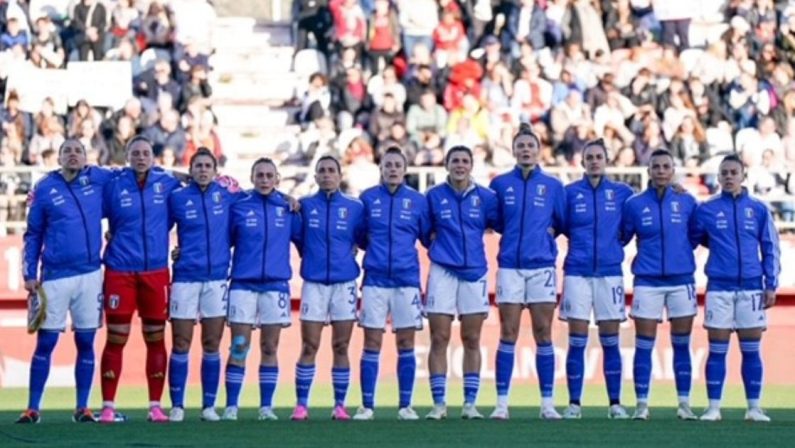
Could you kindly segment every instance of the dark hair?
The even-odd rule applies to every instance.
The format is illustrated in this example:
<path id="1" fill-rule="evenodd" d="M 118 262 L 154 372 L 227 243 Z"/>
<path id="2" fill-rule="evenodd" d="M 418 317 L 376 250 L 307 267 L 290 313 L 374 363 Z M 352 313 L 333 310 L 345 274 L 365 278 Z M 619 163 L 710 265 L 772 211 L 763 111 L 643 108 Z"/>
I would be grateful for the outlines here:
<path id="1" fill-rule="evenodd" d="M 143 142 L 147 144 L 153 149 L 154 145 L 152 141 L 148 138 L 142 134 L 138 134 L 131 138 L 128 142 L 125 147 L 125 152 L 129 151 L 131 149 L 132 145 L 138 142 Z"/>
<path id="2" fill-rule="evenodd" d="M 533 132 L 532 127 L 529 123 L 523 122 L 520 125 L 518 130 L 512 141 L 512 147 L 514 146 L 518 138 L 522 136 L 529 136 L 535 140 L 537 146 L 540 148 L 541 145 L 540 138 Z"/>
<path id="3" fill-rule="evenodd" d="M 265 157 L 261 157 L 256 160 L 253 163 L 251 167 L 251 176 L 253 177 L 254 172 L 258 164 L 269 164 L 273 166 L 277 171 L 278 173 L 278 169 L 275 163 L 271 158 Z"/>
<path id="4" fill-rule="evenodd" d="M 339 174 L 340 173 L 341 175 L 341 165 L 339 160 L 335 157 L 331 155 L 324 155 L 318 159 L 315 165 L 315 172 L 317 172 L 318 167 L 322 161 L 330 160 L 333 161 L 337 168 Z"/>
<path id="5" fill-rule="evenodd" d="M 197 158 L 202 156 L 211 158 L 213 164 L 213 168 L 217 170 L 217 160 L 215 156 L 208 148 L 204 147 L 198 147 L 197 152 L 192 155 L 189 161 L 189 167 L 192 167 L 194 162 Z"/>
<path id="6" fill-rule="evenodd" d="M 662 148 L 661 148 L 654 150 L 651 154 L 649 160 L 651 161 L 652 158 L 660 156 L 666 156 L 672 159 L 673 159 L 673 156 L 671 152 L 666 149 Z"/>
<path id="7" fill-rule="evenodd" d="M 75 142 L 79 144 L 83 151 L 83 153 L 87 153 L 86 149 L 83 143 L 78 139 L 73 137 L 69 137 L 64 140 L 61 144 L 58 149 L 58 153 L 59 157 L 61 153 L 63 149 L 68 142 Z"/>
<path id="8" fill-rule="evenodd" d="M 746 167 L 744 163 L 738 154 L 730 154 L 728 155 L 727 155 L 721 160 L 720 165 L 721 165 L 726 162 L 734 162 L 738 163 L 741 167 L 744 172 Z"/>
<path id="9" fill-rule="evenodd" d="M 606 160 L 608 157 L 608 152 L 603 138 L 598 138 L 587 142 L 584 146 L 582 151 L 583 153 L 588 149 L 591 147 L 598 147 L 602 149 L 604 153 Z"/>
<path id="10" fill-rule="evenodd" d="M 384 158 L 387 155 L 392 154 L 396 154 L 400 156 L 403 160 L 406 167 L 408 166 L 408 160 L 406 156 L 403 152 L 400 147 L 395 145 L 390 145 L 385 151 L 381 158 L 382 162 Z"/>
<path id="11" fill-rule="evenodd" d="M 469 157 L 471 161 L 473 158 L 473 154 L 471 149 L 465 146 L 461 145 L 456 145 L 449 149 L 445 157 L 445 167 L 449 163 L 453 153 L 458 152 L 465 152 Z"/>

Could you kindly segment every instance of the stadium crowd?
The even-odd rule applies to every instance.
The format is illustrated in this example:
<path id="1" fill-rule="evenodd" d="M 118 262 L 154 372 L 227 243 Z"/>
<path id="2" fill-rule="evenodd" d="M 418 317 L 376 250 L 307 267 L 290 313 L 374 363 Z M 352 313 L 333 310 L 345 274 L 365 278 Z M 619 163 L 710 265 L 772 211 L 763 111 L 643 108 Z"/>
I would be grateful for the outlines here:
<path id="1" fill-rule="evenodd" d="M 645 166 L 652 151 L 662 146 L 671 149 L 679 166 L 715 168 L 721 157 L 736 151 L 749 166 L 748 184 L 753 192 L 760 195 L 791 193 L 794 179 L 787 173 L 795 168 L 795 93 L 792 64 L 795 60 L 795 5 L 790 1 L 756 0 L 714 0 L 699 2 L 699 8 L 684 0 L 342 0 L 295 0 L 296 53 L 312 46 L 322 54 L 320 68 L 296 100 L 296 121 L 303 127 L 298 151 L 281 155 L 284 163 L 305 166 L 329 151 L 358 168 L 348 180 L 348 189 L 356 193 L 377 179 L 376 163 L 386 147 L 397 144 L 409 155 L 411 166 L 441 166 L 445 150 L 460 144 L 474 148 L 482 181 L 490 168 L 505 168 L 514 164 L 509 146 L 520 122 L 529 121 L 542 140 L 542 165 L 579 167 L 583 145 L 595 137 L 605 138 L 613 167 Z M 715 176 L 685 176 L 682 184 L 696 194 L 713 193 L 717 187 Z M 689 30 L 696 20 L 713 23 L 703 42 L 689 42 Z M 788 221 L 795 219 L 795 204 L 777 202 L 778 217 Z M 623 178 L 640 188 L 638 176 Z"/>
<path id="2" fill-rule="evenodd" d="M 50 169 L 57 168 L 57 151 L 65 138 L 76 137 L 87 147 L 89 162 L 101 165 L 124 165 L 124 147 L 134 135 L 141 133 L 153 141 L 159 164 L 167 167 L 184 165 L 200 146 L 208 147 L 224 163 L 223 148 L 216 132 L 216 121 L 210 107 L 212 90 L 207 78 L 211 48 L 207 23 L 216 16 L 213 7 L 206 1 L 176 0 L 163 1 L 135 0 L 110 1 L 98 0 L 74 0 L 62 11 L 58 6 L 66 2 L 7 0 L 0 0 L 0 65 L 0 89 L 5 98 L 0 112 L 0 167 L 41 166 Z M 133 96 L 118 110 L 100 107 L 81 100 L 60 114 L 53 98 L 44 98 L 39 111 L 22 111 L 20 92 L 6 88 L 11 68 L 21 64 L 44 69 L 64 69 L 73 61 L 128 61 L 131 65 Z M 25 202 L 13 199 L 30 191 L 33 181 L 27 173 L 3 173 L 0 184 L 0 221 L 16 221 L 24 218 Z"/>

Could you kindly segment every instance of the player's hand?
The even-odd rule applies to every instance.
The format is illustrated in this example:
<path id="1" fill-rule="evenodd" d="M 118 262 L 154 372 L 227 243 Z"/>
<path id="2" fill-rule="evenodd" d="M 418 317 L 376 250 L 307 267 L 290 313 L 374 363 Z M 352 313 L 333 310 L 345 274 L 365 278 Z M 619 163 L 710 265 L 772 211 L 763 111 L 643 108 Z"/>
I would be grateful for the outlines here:
<path id="1" fill-rule="evenodd" d="M 109 243 L 112 238 L 112 235 L 110 231 L 106 231 L 104 235 L 104 236 L 106 243 Z"/>
<path id="2" fill-rule="evenodd" d="M 237 193 L 241 191 L 239 184 L 236 179 L 230 176 L 224 175 L 220 175 L 216 177 L 216 181 L 221 187 L 226 189 L 231 193 Z"/>
<path id="3" fill-rule="evenodd" d="M 180 255 L 180 250 L 179 246 L 175 246 L 172 250 L 171 253 L 171 257 L 172 261 L 176 261 L 179 259 Z"/>
<path id="4" fill-rule="evenodd" d="M 682 194 L 687 192 L 687 191 L 681 184 L 677 182 L 678 183 L 673 183 L 671 186 L 673 191 L 679 194 Z"/>
<path id="5" fill-rule="evenodd" d="M 765 303 L 764 307 L 765 309 L 770 308 L 774 306 L 776 302 L 776 292 L 771 290 L 767 290 L 766 292 L 765 290 Z"/>
<path id="6" fill-rule="evenodd" d="M 284 197 L 287 201 L 289 205 L 290 209 L 290 211 L 296 213 L 300 212 L 301 208 L 301 203 L 297 199 L 290 195 L 284 194 Z"/>
<path id="7" fill-rule="evenodd" d="M 32 293 L 36 292 L 36 289 L 37 291 L 39 285 L 37 280 L 26 280 L 24 284 L 24 287 L 27 292 Z"/>
<path id="8" fill-rule="evenodd" d="M 553 227 L 549 227 L 547 230 L 548 233 L 554 238 L 556 236 L 555 229 Z"/>

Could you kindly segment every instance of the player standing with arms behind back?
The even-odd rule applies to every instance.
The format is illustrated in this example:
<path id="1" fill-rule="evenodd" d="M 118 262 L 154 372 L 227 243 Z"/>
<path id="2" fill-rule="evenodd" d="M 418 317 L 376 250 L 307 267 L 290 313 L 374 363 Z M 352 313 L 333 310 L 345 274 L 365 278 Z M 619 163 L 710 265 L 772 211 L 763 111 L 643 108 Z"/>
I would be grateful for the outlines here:
<path id="1" fill-rule="evenodd" d="M 251 167 L 251 181 L 254 187 L 246 196 L 233 205 L 231 216 L 231 239 L 235 248 L 232 266 L 228 317 L 231 329 L 232 342 L 226 368 L 226 386 L 227 402 L 223 420 L 237 420 L 239 396 L 245 373 L 246 358 L 249 350 L 252 330 L 258 327 L 260 331 L 260 362 L 259 371 L 260 401 L 259 420 L 278 420 L 272 408 L 273 397 L 278 380 L 278 346 L 281 329 L 291 325 L 290 291 L 288 282 L 292 276 L 290 262 L 290 241 L 296 239 L 301 230 L 300 215 L 291 212 L 287 199 L 276 189 L 280 180 L 276 164 L 269 158 L 259 158 Z"/>
<path id="2" fill-rule="evenodd" d="M 431 344 L 429 356 L 430 382 L 434 405 L 426 418 L 436 420 L 446 418 L 447 412 L 445 398 L 447 370 L 447 352 L 453 319 L 458 316 L 463 347 L 464 399 L 462 419 L 479 419 L 483 418 L 476 408 L 476 400 L 479 387 L 481 366 L 480 337 L 483 322 L 489 311 L 487 276 L 488 268 L 483 237 L 485 231 L 497 225 L 497 206 L 494 192 L 475 183 L 471 177 L 473 162 L 471 150 L 464 146 L 455 146 L 446 153 L 445 163 L 448 174 L 447 181 L 430 189 L 427 193 L 434 239 L 429 250 L 431 264 L 428 280 L 426 310 L 430 326 Z"/>
<path id="3" fill-rule="evenodd" d="M 569 345 L 566 366 L 570 405 L 563 413 L 563 418 L 572 419 L 581 418 L 581 398 L 584 379 L 584 353 L 588 340 L 588 328 L 592 311 L 599 330 L 599 337 L 603 350 L 603 369 L 609 400 L 608 419 L 625 419 L 629 417 L 620 400 L 622 380 L 622 362 L 619 347 L 619 324 L 626 320 L 624 286 L 622 270 L 624 255 L 623 244 L 620 236 L 623 204 L 633 193 L 630 187 L 625 184 L 611 181 L 605 174 L 608 156 L 603 139 L 588 142 L 582 151 L 582 163 L 586 173 L 584 178 L 566 186 L 567 205 L 566 234 L 568 241 L 568 250 L 564 264 L 565 273 L 562 298 L 560 306 L 560 319 L 568 321 L 569 333 Z"/>
<path id="4" fill-rule="evenodd" d="M 189 165 L 191 181 L 187 186 L 176 190 L 169 196 L 169 211 L 171 221 L 177 224 L 179 255 L 173 266 L 173 283 L 171 289 L 170 314 L 173 342 L 169 365 L 169 388 L 172 405 L 169 420 L 173 422 L 184 421 L 184 398 L 187 380 L 189 354 L 195 322 L 200 320 L 202 348 L 201 379 L 203 393 L 201 418 L 206 421 L 218 421 L 219 417 L 214 408 L 220 374 L 219 344 L 222 336 L 227 308 L 227 279 L 231 257 L 229 232 L 230 208 L 239 196 L 235 187 L 227 189 L 216 181 L 217 161 L 212 153 L 205 148 L 201 148 L 191 157 Z"/>
<path id="5" fill-rule="evenodd" d="M 301 294 L 301 322 L 302 350 L 296 369 L 296 386 L 297 404 L 292 415 L 292 420 L 308 420 L 308 398 L 315 371 L 315 359 L 324 326 L 330 321 L 332 328 L 334 407 L 331 418 L 338 420 L 350 420 L 345 407 L 345 400 L 350 379 L 350 367 L 348 348 L 357 311 L 357 289 L 356 280 L 360 272 L 355 256 L 357 245 L 364 245 L 365 232 L 364 207 L 359 200 L 346 195 L 339 191 L 341 180 L 341 167 L 339 161 L 331 156 L 323 156 L 317 162 L 315 168 L 315 179 L 320 189 L 317 193 L 301 200 L 302 231 L 300 237 L 301 257 L 301 275 L 304 281 Z"/>
<path id="6" fill-rule="evenodd" d="M 414 349 L 415 332 L 422 329 L 422 313 L 420 300 L 420 268 L 416 246 L 418 239 L 427 247 L 430 229 L 427 201 L 424 196 L 404 183 L 407 161 L 404 155 L 398 147 L 389 147 L 383 155 L 380 163 L 382 183 L 363 192 L 360 197 L 364 205 L 367 225 L 367 244 L 363 265 L 365 271 L 360 324 L 364 329 L 364 349 L 360 365 L 362 396 L 362 406 L 354 417 L 355 420 L 371 420 L 373 416 L 380 350 L 387 317 L 391 315 L 398 353 L 397 373 L 400 395 L 398 418 L 402 420 L 415 420 L 419 418 L 411 406 L 416 364 Z"/>
<path id="7" fill-rule="evenodd" d="M 622 221 L 622 239 L 625 244 L 636 236 L 637 254 L 632 264 L 634 298 L 631 312 L 636 328 L 636 343 L 633 367 L 637 405 L 633 419 L 646 421 L 649 417 L 648 401 L 652 368 L 652 358 L 658 323 L 662 320 L 664 307 L 671 326 L 671 339 L 674 351 L 673 360 L 678 402 L 677 416 L 681 419 L 692 420 L 697 419 L 689 405 L 692 371 L 690 348 L 690 336 L 694 317 L 698 311 L 694 282 L 695 263 L 691 241 L 695 220 L 696 199 L 689 194 L 676 192 L 672 187 L 674 172 L 674 159 L 667 150 L 658 149 L 651 154 L 648 171 L 651 179 L 649 187 L 644 191 L 633 196 L 625 203 Z"/>
<path id="8" fill-rule="evenodd" d="M 766 327 L 765 310 L 775 304 L 779 273 L 781 269 L 779 239 L 771 214 L 765 203 L 750 196 L 742 184 L 745 177 L 745 169 L 739 157 L 734 154 L 724 158 L 719 167 L 718 179 L 722 189 L 721 193 L 699 206 L 696 212 L 696 230 L 694 238 L 710 249 L 705 271 L 708 278 L 704 325 L 708 332 L 710 344 L 706 368 L 706 378 L 709 407 L 700 420 L 711 421 L 721 420 L 720 404 L 726 372 L 726 357 L 732 332 L 736 330 L 742 355 L 742 374 L 748 405 L 745 420 L 767 422 L 771 419 L 762 411 L 759 403 L 763 378 L 763 370 L 760 348 L 762 334 Z"/>
<path id="9" fill-rule="evenodd" d="M 30 369 L 28 408 L 16 423 L 38 423 L 40 419 L 39 407 L 50 368 L 51 356 L 61 332 L 65 330 L 67 310 L 71 313 L 77 350 L 75 373 L 77 407 L 72 419 L 76 422 L 94 422 L 95 418 L 87 406 L 94 374 L 94 336 L 102 321 L 102 282 L 100 249 L 102 245 L 101 219 L 103 187 L 113 175 L 110 171 L 95 167 L 86 167 L 86 150 L 77 139 L 66 139 L 59 148 L 60 170 L 48 173 L 36 186 L 30 197 L 26 231 L 24 235 L 24 270 L 25 288 L 29 294 L 39 295 L 39 310 L 28 310 L 38 321 L 28 328 L 37 331 L 37 341 Z M 41 277 L 39 271 L 41 261 Z"/>
<path id="10" fill-rule="evenodd" d="M 533 334 L 536 344 L 536 363 L 542 400 L 540 415 L 541 419 L 561 419 L 553 404 L 555 358 L 551 337 L 552 322 L 557 301 L 555 262 L 557 254 L 555 238 L 565 227 L 566 198 L 563 185 L 559 180 L 543 172 L 537 161 L 540 141 L 528 124 L 523 123 L 513 141 L 513 151 L 517 164 L 514 169 L 495 178 L 490 185 L 497 194 L 501 237 L 498 258 L 499 269 L 497 273 L 497 301 L 500 311 L 501 334 L 496 359 L 497 406 L 490 417 L 496 419 L 509 419 L 508 396 L 514 361 L 514 351 L 519 332 L 522 312 L 526 307 L 531 315 Z"/>
<path id="11" fill-rule="evenodd" d="M 129 167 L 124 169 L 105 187 L 103 203 L 111 237 L 104 252 L 105 272 L 104 295 L 108 333 L 101 363 L 101 379 L 103 402 L 100 423 L 111 423 L 117 420 L 114 402 L 121 373 L 123 350 L 129 336 L 133 314 L 137 309 L 142 321 L 142 331 L 147 350 L 146 371 L 149 394 L 148 421 L 165 422 L 169 420 L 162 410 L 160 402 L 166 378 L 167 355 L 164 338 L 166 320 L 168 316 L 168 293 L 170 278 L 168 266 L 169 232 L 168 198 L 170 193 L 179 186 L 179 181 L 172 175 L 153 169 L 154 157 L 151 141 L 141 136 L 136 136 L 127 144 L 126 155 Z"/>

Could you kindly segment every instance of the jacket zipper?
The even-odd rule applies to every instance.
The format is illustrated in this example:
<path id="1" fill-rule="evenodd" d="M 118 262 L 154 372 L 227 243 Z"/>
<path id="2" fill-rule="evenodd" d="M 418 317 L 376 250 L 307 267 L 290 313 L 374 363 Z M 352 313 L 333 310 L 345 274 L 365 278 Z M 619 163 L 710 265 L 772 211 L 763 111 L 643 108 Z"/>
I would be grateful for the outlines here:
<path id="1" fill-rule="evenodd" d="M 326 280 L 326 284 L 330 284 L 330 258 L 331 252 L 330 248 L 331 244 L 330 237 L 330 219 L 331 203 L 331 199 L 327 195 L 326 199 L 327 203 L 326 212 L 326 245 L 327 259 Z"/>
<path id="2" fill-rule="evenodd" d="M 522 202 L 520 222 L 519 236 L 517 248 L 517 257 L 516 268 L 521 270 L 521 252 L 524 229 L 524 224 L 526 209 L 526 193 L 528 182 L 530 175 L 523 180 Z"/>
<path id="3" fill-rule="evenodd" d="M 211 276 L 211 263 L 210 256 L 211 252 L 210 233 L 209 235 L 210 229 L 209 221 L 206 208 L 205 199 L 205 195 L 206 191 L 201 191 L 202 208 L 203 210 L 205 225 L 205 231 L 207 247 L 206 255 L 207 263 L 207 269 L 208 277 Z"/>
<path id="4" fill-rule="evenodd" d="M 141 228 L 142 232 L 142 236 L 144 255 L 144 272 L 149 271 L 148 258 L 148 248 L 146 236 L 146 211 L 144 195 L 144 190 L 146 186 L 145 183 L 143 187 L 139 186 L 139 194 L 141 202 L 142 224 Z"/>
<path id="5" fill-rule="evenodd" d="M 598 249 L 597 239 L 598 231 L 598 220 L 597 197 L 597 189 L 592 188 L 593 208 L 593 214 L 594 218 L 593 223 L 593 274 L 597 275 L 598 261 L 597 253 Z"/>
<path id="6" fill-rule="evenodd" d="M 388 276 L 391 280 L 392 276 L 392 247 L 393 243 L 392 236 L 392 229 L 393 223 L 392 219 L 393 211 L 394 195 L 390 193 L 390 203 L 388 223 Z"/>
<path id="7" fill-rule="evenodd" d="M 739 227 L 737 221 L 737 198 L 732 198 L 734 217 L 735 237 L 737 249 L 738 271 L 738 285 L 741 285 L 742 281 L 742 258 L 740 242 Z"/>
<path id="8" fill-rule="evenodd" d="M 462 202 L 465 200 L 466 196 L 462 196 L 461 198 L 457 198 L 458 200 L 459 224 L 462 237 L 463 256 L 464 264 L 464 268 L 468 267 L 467 259 L 467 255 L 466 236 L 464 228 L 463 218 L 462 211 Z"/>
<path id="9" fill-rule="evenodd" d="M 91 263 L 92 261 L 91 254 L 90 237 L 84 212 L 80 203 L 77 197 L 73 191 L 70 183 L 67 183 L 67 188 L 74 200 L 79 211 L 83 225 L 86 240 L 86 244 L 88 252 L 88 262 Z"/>
<path id="10" fill-rule="evenodd" d="M 264 239 L 263 244 L 262 266 L 261 275 L 261 282 L 265 283 L 266 279 L 266 264 L 267 260 L 268 238 L 269 232 L 268 221 L 267 202 L 267 198 L 263 197 L 261 199 L 263 214 Z"/>
<path id="11" fill-rule="evenodd" d="M 663 202 L 665 195 L 664 193 L 663 198 L 658 198 L 659 218 L 659 223 L 661 234 L 661 258 L 662 276 L 664 277 L 666 276 L 665 263 L 665 236 L 663 214 Z"/>

